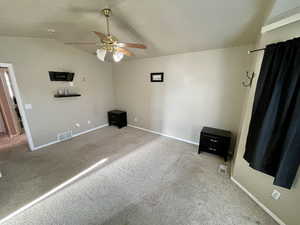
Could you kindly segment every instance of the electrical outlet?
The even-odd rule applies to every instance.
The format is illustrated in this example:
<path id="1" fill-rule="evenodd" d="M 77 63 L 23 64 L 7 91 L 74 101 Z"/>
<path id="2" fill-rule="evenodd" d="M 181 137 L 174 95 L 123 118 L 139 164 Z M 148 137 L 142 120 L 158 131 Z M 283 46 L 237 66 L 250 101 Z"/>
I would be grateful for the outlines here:
<path id="1" fill-rule="evenodd" d="M 134 120 L 134 122 L 138 122 L 138 117 L 135 117 Z"/>
<path id="2" fill-rule="evenodd" d="M 80 124 L 78 123 L 74 124 L 77 126 L 75 127 L 80 127 Z"/>
<path id="3" fill-rule="evenodd" d="M 272 193 L 272 197 L 274 200 L 278 200 L 279 199 L 281 194 L 280 193 L 279 191 L 275 190 L 274 189 Z"/>
<path id="4" fill-rule="evenodd" d="M 89 120 L 86 122 L 89 124 L 91 124 L 91 121 Z"/>
<path id="5" fill-rule="evenodd" d="M 73 82 L 69 82 L 69 86 L 73 87 L 74 85 L 74 83 Z"/>

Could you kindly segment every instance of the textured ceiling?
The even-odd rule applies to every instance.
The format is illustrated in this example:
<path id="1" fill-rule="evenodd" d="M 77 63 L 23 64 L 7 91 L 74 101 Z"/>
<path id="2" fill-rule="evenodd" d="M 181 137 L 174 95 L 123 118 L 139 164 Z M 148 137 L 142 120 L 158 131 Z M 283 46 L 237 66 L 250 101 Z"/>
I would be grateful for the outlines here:
<path id="1" fill-rule="evenodd" d="M 105 32 L 105 19 L 97 12 L 108 6 L 112 8 L 113 12 L 111 31 L 119 40 L 129 42 L 141 42 L 148 46 L 148 50 L 133 50 L 137 57 L 149 57 L 209 49 L 229 47 L 231 46 L 251 43 L 255 41 L 259 33 L 261 26 L 274 4 L 273 0 L 194 0 L 68 0 L 54 0 L 48 1 L 26 0 L 0 0 L 1 5 L 0 12 L 0 35 L 52 38 L 62 41 L 85 41 L 96 40 L 96 36 L 90 32 L 94 30 Z M 82 49 L 91 52 L 95 52 L 96 47 L 82 47 Z M 48 32 L 47 28 L 56 29 L 55 33 Z"/>

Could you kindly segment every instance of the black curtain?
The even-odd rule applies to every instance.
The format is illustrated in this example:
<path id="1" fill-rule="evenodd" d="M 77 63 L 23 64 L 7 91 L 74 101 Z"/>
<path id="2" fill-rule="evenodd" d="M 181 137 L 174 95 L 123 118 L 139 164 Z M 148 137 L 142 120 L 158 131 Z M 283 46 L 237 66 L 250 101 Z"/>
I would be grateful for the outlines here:
<path id="1" fill-rule="evenodd" d="M 266 47 L 260 74 L 257 85 L 253 108 L 244 157 L 252 168 L 275 177 L 273 184 L 290 189 L 292 185 L 298 169 L 300 161 L 300 37 L 289 41 L 269 45 Z"/>

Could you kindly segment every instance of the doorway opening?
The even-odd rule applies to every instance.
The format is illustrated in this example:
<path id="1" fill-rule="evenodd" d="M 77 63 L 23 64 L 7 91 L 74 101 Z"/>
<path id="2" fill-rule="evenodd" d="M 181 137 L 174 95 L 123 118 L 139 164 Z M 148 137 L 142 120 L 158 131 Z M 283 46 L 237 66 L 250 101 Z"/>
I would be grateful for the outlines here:
<path id="1" fill-rule="evenodd" d="M 23 122 L 16 96 L 14 89 L 12 85 L 10 73 L 8 67 L 0 67 L 0 151 L 8 151 L 13 149 L 16 147 L 21 146 L 28 145 L 27 139 L 25 134 Z"/>

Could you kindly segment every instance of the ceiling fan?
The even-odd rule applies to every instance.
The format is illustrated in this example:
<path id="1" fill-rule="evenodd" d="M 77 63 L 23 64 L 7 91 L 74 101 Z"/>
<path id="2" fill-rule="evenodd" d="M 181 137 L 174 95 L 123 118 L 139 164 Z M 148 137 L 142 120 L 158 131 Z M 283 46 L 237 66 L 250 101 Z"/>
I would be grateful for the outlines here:
<path id="1" fill-rule="evenodd" d="M 97 57 L 102 61 L 113 62 L 111 61 L 117 62 L 121 61 L 123 59 L 124 55 L 129 56 L 133 56 L 134 54 L 129 50 L 125 48 L 133 48 L 146 49 L 147 47 L 143 44 L 131 43 L 127 43 L 119 42 L 117 38 L 110 33 L 109 19 L 112 14 L 112 13 L 111 9 L 107 8 L 106 8 L 101 11 L 104 16 L 105 16 L 106 20 L 107 30 L 107 34 L 101 33 L 102 32 L 93 31 L 93 33 L 97 35 L 100 39 L 101 43 L 95 42 L 67 42 L 64 44 L 77 45 L 94 45 L 99 46 L 99 47 L 96 52 Z"/>

